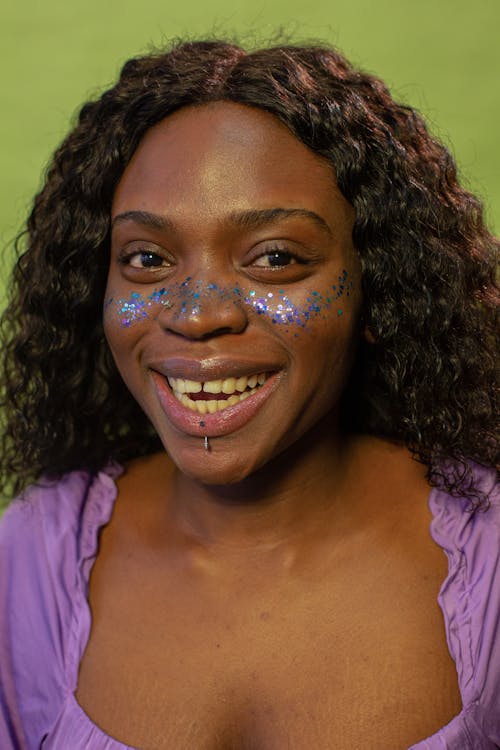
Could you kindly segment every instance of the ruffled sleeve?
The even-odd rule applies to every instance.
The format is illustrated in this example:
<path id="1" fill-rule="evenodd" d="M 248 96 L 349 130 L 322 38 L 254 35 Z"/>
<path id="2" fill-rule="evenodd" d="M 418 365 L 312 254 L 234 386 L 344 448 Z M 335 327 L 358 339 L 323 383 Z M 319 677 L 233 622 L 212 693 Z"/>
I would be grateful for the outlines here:
<path id="1" fill-rule="evenodd" d="M 93 477 L 85 472 L 72 472 L 58 482 L 34 487 L 9 507 L 0 523 L 0 749 L 5 750 L 37 750 L 50 732 L 68 695 L 76 686 L 77 667 L 85 644 L 89 625 L 82 627 L 82 617 L 90 620 L 82 580 L 87 562 L 95 554 L 96 528 L 110 519 L 116 492 L 113 476 L 120 472 L 116 468 Z"/>
<path id="2" fill-rule="evenodd" d="M 436 489 L 431 495 L 430 505 L 434 518 L 431 527 L 432 538 L 447 552 L 449 573 L 439 593 L 439 602 L 443 611 L 449 650 L 456 663 L 463 706 L 460 717 L 470 741 L 470 747 L 500 747 L 500 487 L 495 482 L 495 471 L 476 466 L 475 471 L 479 485 L 489 496 L 489 508 L 471 511 L 466 500 L 456 499 Z M 455 747 L 444 743 L 442 747 Z"/>

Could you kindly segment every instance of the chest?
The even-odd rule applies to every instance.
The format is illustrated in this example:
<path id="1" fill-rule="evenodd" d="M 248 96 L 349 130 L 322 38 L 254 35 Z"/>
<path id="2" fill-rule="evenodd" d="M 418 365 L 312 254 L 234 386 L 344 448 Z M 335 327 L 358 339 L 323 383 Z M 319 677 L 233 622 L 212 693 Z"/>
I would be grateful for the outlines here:
<path id="1" fill-rule="evenodd" d="M 327 565 L 298 577 L 282 576 L 273 581 L 243 571 L 228 583 L 193 577 L 188 581 L 177 571 L 158 577 L 133 565 L 121 579 L 128 585 L 108 587 L 104 607 L 105 570 L 92 581 L 93 626 L 91 639 L 81 665 L 77 697 L 84 710 L 107 734 L 142 750 L 226 750 L 276 750 L 311 747 L 323 750 L 369 747 L 375 750 L 400 750 L 437 731 L 460 710 L 456 671 L 446 647 L 442 617 L 435 599 L 444 575 L 442 553 L 434 559 L 417 566 L 393 565 L 390 554 L 372 561 L 350 559 L 334 568 Z"/>

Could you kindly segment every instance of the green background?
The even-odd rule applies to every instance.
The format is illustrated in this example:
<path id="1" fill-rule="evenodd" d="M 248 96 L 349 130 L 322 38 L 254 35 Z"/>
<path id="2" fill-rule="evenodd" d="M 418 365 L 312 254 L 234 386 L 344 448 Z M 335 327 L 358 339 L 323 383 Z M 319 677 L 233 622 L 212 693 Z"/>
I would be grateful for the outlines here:
<path id="1" fill-rule="evenodd" d="M 176 37 L 239 36 L 250 46 L 271 39 L 280 29 L 296 41 L 321 39 L 335 44 L 355 62 L 386 80 L 396 97 L 424 111 L 434 132 L 442 138 L 455 154 L 464 183 L 483 198 L 491 228 L 500 229 L 500 159 L 497 137 L 500 125 L 500 0 L 312 0 L 226 0 L 173 2 L 169 0 L 87 0 L 83 2 L 67 0 L 3 0 L 0 12 L 1 86 L 2 107 L 0 121 L 1 164 L 0 177 L 0 239 L 3 247 L 9 247 L 27 212 L 49 156 L 67 130 L 80 104 L 113 82 L 124 60 Z M 10 257 L 8 249 L 1 270 L 4 278 Z"/>

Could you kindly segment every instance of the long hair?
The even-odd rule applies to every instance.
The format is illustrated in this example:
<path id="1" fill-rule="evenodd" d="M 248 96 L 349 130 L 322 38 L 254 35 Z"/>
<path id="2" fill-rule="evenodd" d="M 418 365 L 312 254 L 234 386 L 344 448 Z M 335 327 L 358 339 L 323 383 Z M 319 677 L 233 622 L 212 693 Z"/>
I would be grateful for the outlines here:
<path id="1" fill-rule="evenodd" d="M 56 152 L 23 234 L 17 239 L 18 258 L 13 275 L 10 300 L 3 318 L 3 382 L 1 401 L 4 431 L 0 464 L 5 483 L 16 491 L 42 474 L 54 477 L 77 467 L 95 471 L 112 459 L 123 461 L 159 448 L 154 430 L 123 384 L 106 345 L 102 327 L 102 308 L 109 258 L 110 209 L 115 188 L 146 130 L 180 108 L 215 101 L 231 101 L 266 110 L 282 121 L 299 140 L 330 163 L 339 188 L 356 212 L 353 241 L 361 259 L 365 321 L 374 343 L 362 345 L 344 401 L 350 405 L 345 428 L 382 435 L 403 442 L 427 466 L 430 482 L 443 484 L 451 492 L 478 497 L 468 460 L 498 467 L 498 288 L 495 278 L 495 259 L 500 245 L 485 228 L 480 202 L 458 184 L 455 163 L 445 147 L 430 135 L 421 117 L 412 108 L 396 103 L 380 79 L 354 69 L 336 50 L 320 46 L 280 46 L 248 53 L 236 45 L 215 41 L 182 43 L 165 52 L 127 61 L 115 86 L 82 107 L 76 126 Z"/>

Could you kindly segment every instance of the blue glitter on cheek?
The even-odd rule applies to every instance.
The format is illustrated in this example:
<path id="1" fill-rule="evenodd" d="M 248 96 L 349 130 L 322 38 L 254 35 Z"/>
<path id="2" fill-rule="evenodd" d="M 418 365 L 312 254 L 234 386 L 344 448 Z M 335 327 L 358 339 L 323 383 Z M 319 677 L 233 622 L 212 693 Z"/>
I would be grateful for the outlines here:
<path id="1" fill-rule="evenodd" d="M 164 288 L 156 289 L 145 299 L 142 294 L 138 292 L 132 292 L 128 299 L 121 298 L 115 301 L 113 297 L 108 300 L 105 306 L 106 311 L 114 301 L 117 308 L 118 315 L 121 325 L 128 328 L 133 324 L 144 320 L 150 317 L 151 309 L 160 305 L 170 307 L 172 303 L 169 298 L 169 292 Z"/>
<path id="2" fill-rule="evenodd" d="M 259 315 L 265 315 L 269 317 L 274 325 L 283 325 L 288 333 L 290 325 L 308 330 L 315 319 L 328 320 L 328 314 L 335 301 L 339 300 L 344 294 L 348 296 L 353 287 L 353 283 L 346 269 L 343 269 L 342 273 L 338 275 L 337 283 L 332 285 L 324 295 L 316 290 L 310 292 L 306 298 L 305 304 L 295 304 L 285 293 L 284 289 L 279 289 L 278 293 L 268 292 L 266 297 L 258 296 L 255 290 L 250 289 L 243 301 Z M 337 318 L 343 315 L 343 309 L 337 308 Z"/>
<path id="3" fill-rule="evenodd" d="M 113 306 L 117 311 L 121 326 L 128 328 L 133 324 L 149 319 L 156 319 L 162 307 L 173 308 L 174 315 L 203 316 L 205 300 L 214 305 L 224 304 L 226 311 L 232 305 L 248 305 L 258 316 L 267 316 L 274 325 L 284 326 L 284 330 L 288 332 L 290 327 L 308 329 L 315 319 L 327 320 L 328 312 L 336 301 L 353 289 L 353 283 L 349 278 L 348 272 L 344 269 L 338 277 L 337 283 L 331 285 L 324 295 L 316 290 L 309 292 L 304 303 L 296 304 L 289 298 L 284 289 L 273 290 L 260 295 L 253 288 L 244 293 L 238 285 L 225 288 L 212 283 L 193 282 L 192 277 L 187 277 L 180 283 L 156 289 L 145 299 L 140 292 L 132 292 L 128 299 L 109 297 L 104 306 L 105 314 Z M 337 308 L 337 318 L 343 314 L 341 308 Z"/>

